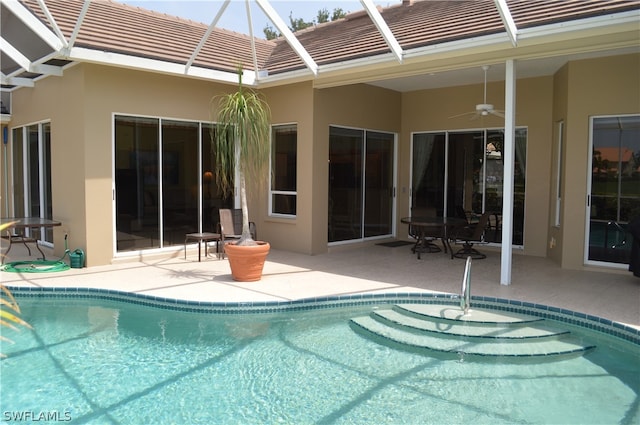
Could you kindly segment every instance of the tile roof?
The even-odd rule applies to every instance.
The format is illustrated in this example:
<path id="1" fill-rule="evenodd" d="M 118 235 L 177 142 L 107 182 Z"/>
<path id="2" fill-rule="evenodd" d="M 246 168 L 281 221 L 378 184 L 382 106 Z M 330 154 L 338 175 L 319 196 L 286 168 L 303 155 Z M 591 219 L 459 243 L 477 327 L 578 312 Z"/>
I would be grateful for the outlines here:
<path id="1" fill-rule="evenodd" d="M 204 24 L 118 3 L 112 0 L 92 0 L 74 46 L 161 60 L 172 63 L 186 64 L 208 27 Z M 494 0 L 425 0 L 411 2 L 380 9 L 382 17 L 404 51 L 459 40 L 469 39 L 506 32 Z M 341 19 L 296 32 L 295 36 L 317 64 L 323 65 L 376 56 L 391 51 L 365 11 L 359 11 Z M 506 0 L 518 30 L 615 13 L 640 9 L 640 0 Z M 253 70 L 250 36 L 216 28 L 195 60 L 194 65 L 209 69 L 234 72 L 239 63 L 247 70 Z M 283 37 L 272 42 L 255 38 L 258 69 L 268 69 L 270 75 L 305 68 L 304 63 Z M 71 36 L 83 5 L 83 0 L 45 0 L 46 5 L 65 36 Z M 51 27 L 36 0 L 21 0 L 42 22 Z"/>
<path id="2" fill-rule="evenodd" d="M 436 44 L 506 32 L 493 0 L 425 0 L 396 5 L 382 10 L 381 15 L 403 49 L 407 50 Z M 326 64 L 391 52 L 366 12 L 357 12 L 342 19 L 296 33 L 297 38 L 318 64 Z M 640 2 L 624 0 L 508 0 L 507 2 L 517 27 L 521 29 L 596 16 L 640 8 Z M 266 65 L 270 74 L 304 67 L 303 63 L 283 40 L 279 40 Z"/>
<path id="3" fill-rule="evenodd" d="M 139 8 L 126 5 L 109 0 L 92 0 L 83 22 L 74 46 L 132 55 L 176 63 L 186 63 L 207 30 L 208 25 Z M 193 64 L 195 65 L 218 70 L 235 72 L 237 65 L 242 64 L 245 69 L 253 69 L 253 61 L 249 36 L 216 27 Z M 83 4 L 83 0 L 46 0 L 45 4 L 66 38 L 70 37 L 78 20 Z M 266 61 L 274 45 L 272 42 L 256 38 L 256 54 L 259 67 Z M 46 24 L 51 27 L 37 2 L 33 0 L 20 0 L 28 7 Z"/>

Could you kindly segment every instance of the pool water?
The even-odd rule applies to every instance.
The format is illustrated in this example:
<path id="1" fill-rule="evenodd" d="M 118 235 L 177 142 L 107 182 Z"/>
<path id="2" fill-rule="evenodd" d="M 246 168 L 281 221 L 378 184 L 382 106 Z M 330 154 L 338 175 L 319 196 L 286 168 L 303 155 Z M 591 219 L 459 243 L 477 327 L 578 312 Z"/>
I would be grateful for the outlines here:
<path id="1" fill-rule="evenodd" d="M 594 351 L 576 358 L 542 362 L 517 362 L 448 360 L 391 348 L 358 335 L 349 327 L 349 319 L 378 308 L 372 305 L 271 313 L 231 314 L 209 314 L 162 309 L 116 301 L 81 299 L 30 299 L 20 300 L 23 316 L 36 330 L 8 334 L 16 344 L 2 344 L 2 352 L 10 356 L 0 362 L 1 407 L 2 421 L 9 421 L 12 415 L 58 415 L 59 419 L 71 418 L 72 423 L 107 424 L 303 424 L 322 423 L 353 424 L 511 424 L 515 423 L 640 424 L 640 350 L 638 345 L 594 332 L 579 329 L 581 336 L 598 346 Z"/>

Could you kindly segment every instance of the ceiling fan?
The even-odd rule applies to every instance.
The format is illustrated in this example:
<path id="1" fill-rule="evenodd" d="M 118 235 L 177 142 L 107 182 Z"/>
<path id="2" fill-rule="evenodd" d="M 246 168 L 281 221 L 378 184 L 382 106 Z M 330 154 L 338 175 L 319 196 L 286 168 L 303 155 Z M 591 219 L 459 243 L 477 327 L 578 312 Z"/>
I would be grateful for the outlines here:
<path id="1" fill-rule="evenodd" d="M 487 72 L 490 66 L 484 65 L 482 68 L 484 72 L 484 94 L 483 103 L 477 104 L 475 107 L 475 111 L 452 116 L 448 118 L 454 118 L 469 115 L 471 115 L 471 120 L 475 120 L 484 116 L 493 115 L 504 118 L 504 115 L 503 111 L 499 111 L 494 109 L 494 104 L 487 104 Z"/>

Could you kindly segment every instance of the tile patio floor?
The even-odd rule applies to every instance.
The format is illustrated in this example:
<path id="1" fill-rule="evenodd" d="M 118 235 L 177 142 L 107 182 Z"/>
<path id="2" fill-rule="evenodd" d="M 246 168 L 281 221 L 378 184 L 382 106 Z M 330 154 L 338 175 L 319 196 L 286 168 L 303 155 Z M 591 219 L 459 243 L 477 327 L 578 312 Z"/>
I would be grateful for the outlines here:
<path id="1" fill-rule="evenodd" d="M 144 257 L 115 263 L 111 265 L 77 269 L 53 273 L 22 273 L 0 272 L 0 280 L 6 285 L 17 286 L 71 287 L 107 288 L 178 299 L 223 302 L 277 301 L 345 294 L 389 292 L 432 292 L 459 293 L 465 264 L 465 260 L 453 259 L 443 253 L 423 254 L 419 261 L 410 251 L 410 245 L 394 248 L 384 247 L 370 243 L 354 246 L 333 247 L 329 253 L 313 256 L 272 249 L 265 265 L 263 280 L 251 284 L 232 281 L 227 260 L 209 256 L 198 263 L 196 248 L 189 248 L 186 261 L 183 250 L 160 257 Z M 611 272 L 563 270 L 551 260 L 514 254 L 512 269 L 512 285 L 506 286 L 500 285 L 500 251 L 481 246 L 482 251 L 488 254 L 487 259 L 473 261 L 471 275 L 471 294 L 497 297 L 543 304 L 591 314 L 640 328 L 640 279 L 623 270 Z M 23 246 L 15 245 L 5 261 L 27 260 L 27 253 Z M 2 253 L 7 250 L 3 239 Z"/>

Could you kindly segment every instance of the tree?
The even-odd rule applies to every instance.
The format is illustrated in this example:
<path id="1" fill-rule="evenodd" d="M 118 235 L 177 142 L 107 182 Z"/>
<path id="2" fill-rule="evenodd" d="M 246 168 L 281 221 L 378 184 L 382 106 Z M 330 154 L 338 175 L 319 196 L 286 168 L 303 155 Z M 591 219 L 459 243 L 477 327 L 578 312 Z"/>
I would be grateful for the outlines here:
<path id="1" fill-rule="evenodd" d="M 269 144 L 270 132 L 270 110 L 268 104 L 261 94 L 243 86 L 242 81 L 242 67 L 238 67 L 238 74 L 239 82 L 237 92 L 215 96 L 211 102 L 211 111 L 217 126 L 212 138 L 216 151 L 218 166 L 216 177 L 219 188 L 227 195 L 233 194 L 234 188 L 234 181 L 232 177 L 237 165 L 243 223 L 242 228 L 242 236 L 236 245 L 256 245 L 250 232 L 246 188 L 246 179 L 250 179 L 253 187 L 260 187 L 259 182 L 264 181 L 269 160 L 270 148 Z"/>
<path id="2" fill-rule="evenodd" d="M 294 32 L 305 29 L 309 27 L 314 25 L 314 22 L 307 22 L 303 20 L 305 19 L 299 18 L 293 18 L 292 13 L 291 11 L 289 17 L 290 22 L 290 26 L 288 27 L 290 28 L 292 32 Z"/>

